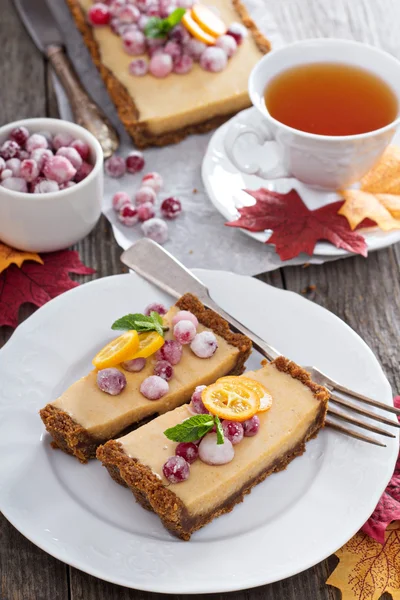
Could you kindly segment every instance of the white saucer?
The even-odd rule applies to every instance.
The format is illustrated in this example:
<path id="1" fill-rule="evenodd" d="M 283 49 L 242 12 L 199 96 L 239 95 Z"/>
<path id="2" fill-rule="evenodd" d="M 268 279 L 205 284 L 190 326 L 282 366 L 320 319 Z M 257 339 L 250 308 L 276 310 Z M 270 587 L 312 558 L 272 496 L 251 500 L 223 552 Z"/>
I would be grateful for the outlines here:
<path id="1" fill-rule="evenodd" d="M 213 204 L 228 222 L 239 218 L 238 208 L 254 204 L 255 200 L 242 190 L 263 187 L 275 191 L 285 193 L 294 188 L 298 191 L 305 204 L 311 209 L 316 209 L 322 206 L 340 199 L 338 194 L 321 191 L 309 187 L 294 178 L 271 181 L 267 181 L 257 176 L 241 173 L 230 161 L 225 153 L 223 141 L 228 129 L 232 123 L 237 121 L 259 127 L 263 126 L 262 117 L 255 108 L 250 108 L 239 113 L 223 125 L 216 131 L 211 139 L 202 163 L 202 177 L 207 192 Z M 400 230 L 385 232 L 378 229 L 374 229 L 363 232 L 369 252 L 384 248 L 400 241 Z M 247 163 L 253 162 L 261 164 L 259 155 L 260 147 L 255 144 L 253 138 L 250 134 L 238 141 L 238 156 L 245 156 Z M 342 249 L 338 249 L 328 242 L 322 241 L 316 244 L 314 254 L 326 256 L 344 256 L 352 254 Z M 271 166 L 277 163 L 279 159 L 277 144 L 269 141 L 264 147 L 271 158 Z M 257 233 L 241 230 L 246 234 L 263 243 L 268 241 L 271 231 Z M 400 132 L 397 132 L 392 143 L 400 145 Z"/>

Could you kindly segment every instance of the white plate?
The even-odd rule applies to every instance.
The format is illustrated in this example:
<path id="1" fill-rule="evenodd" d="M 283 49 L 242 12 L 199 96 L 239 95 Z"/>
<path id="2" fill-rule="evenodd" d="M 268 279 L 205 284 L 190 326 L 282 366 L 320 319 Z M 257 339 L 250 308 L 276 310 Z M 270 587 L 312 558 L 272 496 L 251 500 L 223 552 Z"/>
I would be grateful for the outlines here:
<path id="1" fill-rule="evenodd" d="M 141 308 L 155 299 L 170 303 L 171 299 L 135 275 L 127 274 L 97 280 L 68 292 L 47 304 L 20 326 L 0 354 L 0 508 L 12 524 L 30 540 L 55 557 L 101 579 L 137 589 L 177 594 L 231 591 L 269 583 L 295 574 L 319 562 L 345 543 L 368 518 L 392 474 L 398 450 L 398 439 L 389 439 L 386 448 L 374 447 L 330 431 L 324 431 L 308 444 L 306 453 L 292 462 L 286 471 L 272 476 L 255 488 L 242 504 L 193 535 L 191 542 L 180 542 L 163 529 L 158 518 L 135 504 L 132 494 L 112 481 L 104 468 L 95 459 L 85 466 L 63 453 L 52 450 L 37 411 L 90 369 L 91 356 L 111 337 L 110 324 L 121 315 Z M 210 288 L 213 296 L 223 307 L 284 353 L 303 364 L 315 364 L 345 384 L 388 403 L 392 402 L 391 389 L 373 353 L 352 330 L 331 313 L 293 293 L 276 289 L 256 280 L 227 272 L 195 271 Z M 248 363 L 255 369 L 260 357 L 255 355 Z"/>
<path id="2" fill-rule="evenodd" d="M 239 113 L 215 132 L 209 143 L 202 165 L 202 178 L 207 192 L 213 204 L 228 222 L 239 218 L 238 208 L 253 205 L 256 201 L 242 190 L 247 189 L 255 190 L 261 187 L 284 193 L 293 188 L 297 190 L 305 204 L 312 210 L 340 199 L 339 195 L 335 193 L 330 193 L 308 187 L 294 178 L 277 180 L 268 182 L 260 177 L 245 174 L 237 170 L 225 153 L 223 140 L 231 124 L 237 121 L 252 125 L 260 129 L 264 127 L 262 117 L 255 108 L 250 108 Z M 365 238 L 369 252 L 389 246 L 400 241 L 400 230 L 384 232 L 376 228 L 362 233 Z M 238 141 L 238 156 L 246 157 L 242 162 L 262 164 L 264 158 L 260 157 L 260 147 L 255 144 L 253 138 L 249 135 Z M 326 256 L 345 256 L 352 253 L 337 248 L 325 240 L 316 244 L 314 254 Z M 271 166 L 279 161 L 279 156 L 276 142 L 268 142 L 261 152 L 269 157 Z M 271 231 L 255 233 L 242 229 L 244 233 L 263 243 L 267 242 L 271 235 Z M 400 132 L 398 131 L 393 139 L 392 143 L 400 146 Z"/>

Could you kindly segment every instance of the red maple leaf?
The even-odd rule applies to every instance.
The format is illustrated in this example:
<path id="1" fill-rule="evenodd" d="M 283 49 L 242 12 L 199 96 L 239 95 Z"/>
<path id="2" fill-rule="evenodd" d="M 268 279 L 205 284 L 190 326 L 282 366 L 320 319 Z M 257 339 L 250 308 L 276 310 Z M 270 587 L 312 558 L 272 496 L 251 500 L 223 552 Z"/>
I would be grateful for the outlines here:
<path id="1" fill-rule="evenodd" d="M 297 256 L 302 252 L 312 255 L 316 244 L 318 240 L 328 240 L 337 247 L 352 252 L 367 256 L 367 246 L 364 238 L 359 234 L 351 230 L 347 219 L 337 213 L 344 201 L 335 202 L 312 211 L 308 209 L 295 189 L 283 194 L 261 188 L 255 191 L 244 190 L 257 200 L 253 206 L 239 208 L 240 219 L 225 224 L 229 226 L 242 228 L 255 232 L 263 231 L 270 228 L 273 232 L 267 243 L 275 245 L 276 251 L 282 260 L 288 260 Z M 364 221 L 360 226 L 368 226 L 376 223 Z"/>
<path id="2" fill-rule="evenodd" d="M 66 250 L 42 255 L 44 265 L 26 261 L 20 269 L 15 265 L 10 266 L 0 274 L 0 326 L 7 325 L 15 328 L 18 324 L 18 314 L 20 306 L 25 303 L 30 303 L 39 307 L 63 292 L 79 285 L 79 283 L 70 279 L 69 273 L 85 275 L 92 274 L 94 270 L 85 266 L 80 260 L 78 252 Z"/>
<path id="3" fill-rule="evenodd" d="M 400 520 L 400 452 L 393 475 L 378 504 L 375 510 L 362 529 L 363 532 L 383 545 L 385 540 L 385 534 L 387 526 L 393 521 Z M 400 396 L 394 397 L 394 405 L 400 409 Z"/>

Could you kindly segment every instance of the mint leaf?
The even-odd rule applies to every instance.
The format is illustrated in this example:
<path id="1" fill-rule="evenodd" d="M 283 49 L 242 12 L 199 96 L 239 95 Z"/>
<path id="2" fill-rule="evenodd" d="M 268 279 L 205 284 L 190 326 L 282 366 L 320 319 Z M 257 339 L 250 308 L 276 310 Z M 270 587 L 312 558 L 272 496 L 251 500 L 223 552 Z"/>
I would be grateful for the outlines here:
<path id="1" fill-rule="evenodd" d="M 224 444 L 224 434 L 221 422 L 218 416 L 214 414 L 214 420 L 216 428 L 217 440 L 217 445 Z"/>
<path id="2" fill-rule="evenodd" d="M 176 442 L 193 442 L 199 439 L 208 433 L 214 426 L 214 419 L 212 415 L 200 414 L 189 418 L 175 426 L 164 431 L 164 435 L 169 439 Z"/>
<path id="3" fill-rule="evenodd" d="M 167 18 L 163 19 L 156 17 L 151 17 L 147 23 L 145 27 L 144 32 L 146 37 L 155 39 L 160 38 L 165 38 L 171 29 L 177 25 L 181 20 L 187 9 L 182 8 L 178 8 L 170 14 Z"/>
<path id="4" fill-rule="evenodd" d="M 177 8 L 164 20 L 167 21 L 167 22 L 170 28 L 171 29 L 177 25 L 178 24 L 179 24 L 186 11 L 186 9 L 182 8 Z"/>
<path id="5" fill-rule="evenodd" d="M 153 311 L 150 316 L 144 315 L 140 313 L 129 314 L 115 321 L 112 325 L 112 330 L 135 330 L 139 332 L 146 332 L 155 331 L 164 337 L 164 331 L 169 329 L 163 326 L 163 320 L 160 314 Z"/>

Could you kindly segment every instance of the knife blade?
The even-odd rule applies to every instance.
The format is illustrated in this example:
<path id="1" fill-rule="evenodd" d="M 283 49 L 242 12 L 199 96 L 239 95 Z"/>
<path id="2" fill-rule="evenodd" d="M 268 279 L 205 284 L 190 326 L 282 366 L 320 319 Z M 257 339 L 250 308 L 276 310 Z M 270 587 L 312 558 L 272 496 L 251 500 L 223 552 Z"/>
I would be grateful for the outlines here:
<path id="1" fill-rule="evenodd" d="M 22 21 L 35 44 L 41 52 L 46 53 L 47 48 L 52 45 L 64 46 L 64 41 L 57 22 L 46 1 L 47 0 L 14 0 L 15 6 Z"/>

